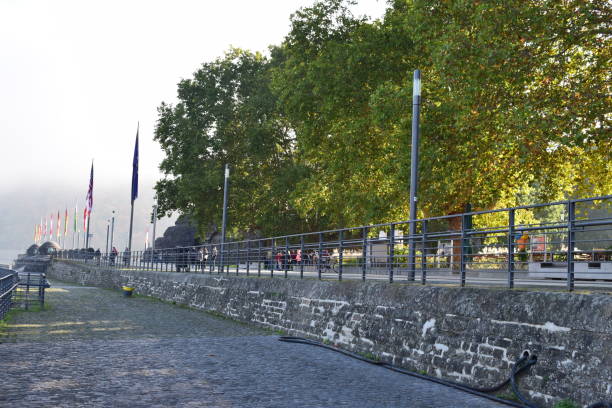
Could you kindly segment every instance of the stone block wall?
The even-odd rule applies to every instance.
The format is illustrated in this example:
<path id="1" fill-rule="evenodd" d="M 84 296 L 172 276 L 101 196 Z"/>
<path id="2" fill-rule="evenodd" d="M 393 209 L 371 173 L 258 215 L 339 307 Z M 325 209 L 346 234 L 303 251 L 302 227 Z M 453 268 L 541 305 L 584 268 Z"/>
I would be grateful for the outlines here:
<path id="1" fill-rule="evenodd" d="M 525 349 L 539 356 L 538 364 L 519 382 L 526 395 L 548 407 L 566 397 L 583 405 L 612 397 L 612 297 L 606 294 L 589 294 L 416 286 L 375 282 L 305 280 L 200 274 L 110 270 L 63 261 L 55 261 L 47 273 L 50 278 L 115 289 L 127 284 L 136 288 L 136 293 L 223 314 L 234 319 L 284 331 L 290 334 L 324 340 L 353 351 L 373 354 L 381 359 L 409 369 L 472 385 L 489 386 L 506 378 L 514 361 Z"/>

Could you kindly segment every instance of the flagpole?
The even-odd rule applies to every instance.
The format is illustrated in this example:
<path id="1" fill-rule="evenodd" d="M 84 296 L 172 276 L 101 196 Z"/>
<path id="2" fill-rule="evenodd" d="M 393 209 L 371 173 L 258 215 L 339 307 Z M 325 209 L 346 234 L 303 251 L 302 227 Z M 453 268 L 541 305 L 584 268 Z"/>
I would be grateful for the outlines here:
<path id="1" fill-rule="evenodd" d="M 138 195 L 138 166 L 139 154 L 138 150 L 139 128 L 139 124 L 138 122 L 135 144 L 133 162 L 132 184 L 131 191 L 131 205 L 130 226 L 129 233 L 128 250 L 131 257 L 132 243 L 133 221 L 134 202 Z"/>
<path id="2" fill-rule="evenodd" d="M 131 206 L 130 225 L 129 233 L 128 250 L 131 255 L 132 243 L 132 238 L 133 222 L 134 202 L 134 200 L 131 200 Z"/>
<path id="3" fill-rule="evenodd" d="M 87 228 L 85 240 L 85 247 L 86 249 L 89 248 L 89 237 L 90 225 L 91 213 L 88 214 L 87 223 Z"/>

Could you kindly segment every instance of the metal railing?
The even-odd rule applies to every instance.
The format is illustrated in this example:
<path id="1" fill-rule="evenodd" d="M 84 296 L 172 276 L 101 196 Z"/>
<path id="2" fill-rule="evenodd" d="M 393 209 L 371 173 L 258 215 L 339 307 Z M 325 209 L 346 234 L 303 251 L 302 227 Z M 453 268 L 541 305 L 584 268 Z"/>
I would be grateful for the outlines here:
<path id="1" fill-rule="evenodd" d="M 38 306 L 42 309 L 45 303 L 45 290 L 50 287 L 50 285 L 46 278 L 46 274 L 41 272 L 32 272 L 27 270 L 17 270 L 19 281 L 18 286 L 13 295 L 13 305 L 28 310 L 33 306 Z"/>
<path id="2" fill-rule="evenodd" d="M 0 268 L 0 320 L 4 319 L 5 316 L 11 308 L 13 304 L 13 293 L 16 289 L 18 285 L 18 276 L 16 272 L 10 269 Z"/>
<path id="3" fill-rule="evenodd" d="M 564 287 L 571 292 L 577 286 L 612 288 L 612 195 L 598 197 L 485 211 L 480 211 L 415 220 L 415 234 L 409 235 L 411 221 L 405 221 L 258 239 L 205 244 L 198 246 L 103 254 L 82 251 L 60 251 L 58 257 L 112 268 L 178 272 L 210 273 L 295 278 L 381 280 L 404 283 L 503 286 Z"/>

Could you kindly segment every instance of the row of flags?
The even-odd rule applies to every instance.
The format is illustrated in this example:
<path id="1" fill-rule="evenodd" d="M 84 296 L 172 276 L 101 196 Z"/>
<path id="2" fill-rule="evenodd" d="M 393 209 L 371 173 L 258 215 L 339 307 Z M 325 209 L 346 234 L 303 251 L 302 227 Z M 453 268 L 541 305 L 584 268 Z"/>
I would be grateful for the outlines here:
<path id="1" fill-rule="evenodd" d="M 34 235 L 34 241 L 37 243 L 47 239 L 53 239 L 55 235 L 59 239 L 68 235 L 69 227 L 69 213 L 67 207 L 64 213 L 63 229 L 62 226 L 62 218 L 59 210 L 57 213 L 57 218 L 53 213 L 48 217 L 44 217 L 44 224 L 42 216 L 40 223 L 35 226 Z M 78 232 L 78 208 L 75 206 L 74 218 L 72 230 L 74 233 Z M 54 228 L 54 220 L 55 222 L 55 231 Z M 84 232 L 85 230 L 85 222 L 84 224 Z"/>
<path id="2" fill-rule="evenodd" d="M 49 217 L 41 217 L 40 224 L 36 224 L 34 230 L 34 242 L 37 244 L 47 240 L 51 240 L 55 238 L 59 241 L 63 235 L 65 247 L 65 239 L 68 234 L 69 217 L 68 208 L 66 208 L 64 213 L 63 228 L 62 227 L 62 221 L 60 211 L 57 212 L 57 218 L 53 212 Z M 94 168 L 92 160 L 89 183 L 83 213 L 83 230 L 85 238 L 89 236 L 89 224 L 93 207 Z M 139 154 L 138 149 L 139 127 L 138 125 L 135 145 L 133 163 L 131 198 L 132 207 L 138 195 L 138 168 Z M 75 205 L 74 215 L 72 225 L 73 236 L 80 232 L 78 227 L 79 221 L 78 205 Z M 132 225 L 130 225 L 130 240 L 131 234 Z M 84 244 L 87 245 L 88 239 L 86 238 Z M 55 222 L 55 235 L 54 232 L 54 220 Z"/>

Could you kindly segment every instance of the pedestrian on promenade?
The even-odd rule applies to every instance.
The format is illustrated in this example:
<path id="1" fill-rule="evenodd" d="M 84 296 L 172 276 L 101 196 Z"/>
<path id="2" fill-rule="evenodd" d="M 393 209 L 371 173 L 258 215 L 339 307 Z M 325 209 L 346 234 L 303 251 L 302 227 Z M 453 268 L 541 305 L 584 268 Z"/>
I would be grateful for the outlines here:
<path id="1" fill-rule="evenodd" d="M 97 265 L 100 266 L 101 258 L 101 252 L 99 248 L 98 248 L 95 253 L 94 256 L 96 260 Z"/>
<path id="2" fill-rule="evenodd" d="M 118 251 L 116 247 L 114 245 L 111 250 L 110 257 L 110 265 L 113 266 L 115 265 L 116 259 L 118 255 Z"/>
<path id="3" fill-rule="evenodd" d="M 203 247 L 198 248 L 197 259 L 199 266 L 199 267 L 202 271 L 204 270 L 205 254 L 205 248 Z M 196 269 L 197 271 L 197 266 Z"/>
<path id="4" fill-rule="evenodd" d="M 279 271 L 282 270 L 282 261 L 283 255 L 279 250 L 275 256 L 275 264 Z"/>
<path id="5" fill-rule="evenodd" d="M 517 240 L 517 244 L 518 254 L 519 261 L 524 263 L 528 260 L 527 252 L 530 240 L 530 238 L 527 232 L 526 232 Z"/>
<path id="6" fill-rule="evenodd" d="M 130 252 L 128 247 L 126 247 L 123 253 L 123 261 L 125 266 L 129 266 L 130 262 Z"/>

